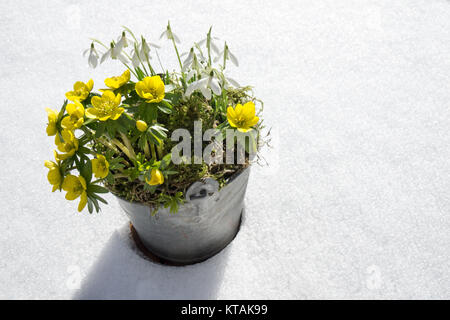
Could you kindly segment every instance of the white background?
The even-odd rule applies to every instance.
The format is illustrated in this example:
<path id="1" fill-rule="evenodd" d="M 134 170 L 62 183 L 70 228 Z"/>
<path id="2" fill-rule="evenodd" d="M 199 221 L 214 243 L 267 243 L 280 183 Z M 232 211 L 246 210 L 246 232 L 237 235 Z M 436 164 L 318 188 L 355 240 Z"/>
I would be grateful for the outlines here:
<path id="1" fill-rule="evenodd" d="M 2 0 L 0 4 L 0 88 L 1 92 L 0 183 L 0 298 L 226 298 L 230 299 L 399 298 L 450 298 L 450 2 L 442 0 L 354 1 L 125 1 L 30 1 Z M 65 201 L 63 193 L 51 193 L 43 161 L 52 158 L 53 140 L 45 135 L 46 107 L 58 109 L 75 81 L 94 79 L 96 89 L 102 88 L 102 79 L 123 71 L 119 64 L 109 61 L 93 71 L 80 53 L 90 45 L 89 36 L 107 41 L 119 35 L 122 24 L 156 42 L 170 18 L 174 31 L 182 39 L 182 52 L 195 40 L 202 39 L 211 24 L 215 35 L 226 40 L 242 65 L 230 75 L 241 83 L 253 85 L 258 96 L 265 101 L 265 123 L 273 129 L 274 149 L 264 151 L 270 167 L 255 167 L 251 174 L 246 201 L 246 218 L 235 241 L 218 255 L 202 264 L 180 268 L 158 266 L 140 257 L 129 238 L 127 220 L 113 197 L 108 195 L 109 204 L 100 214 L 76 213 L 77 202 Z M 167 67 L 174 61 L 172 52 L 167 49 Z"/>

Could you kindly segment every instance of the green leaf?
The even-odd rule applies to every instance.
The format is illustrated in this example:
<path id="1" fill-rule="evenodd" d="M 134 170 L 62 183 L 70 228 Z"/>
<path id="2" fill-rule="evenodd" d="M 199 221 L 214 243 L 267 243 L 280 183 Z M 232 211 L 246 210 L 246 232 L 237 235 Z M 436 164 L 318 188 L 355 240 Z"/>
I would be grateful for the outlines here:
<path id="1" fill-rule="evenodd" d="M 109 191 L 109 190 L 99 185 L 91 184 L 88 188 L 88 192 L 91 193 L 108 193 Z"/>
<path id="2" fill-rule="evenodd" d="M 89 184 L 92 178 L 92 167 L 91 162 L 88 158 L 88 160 L 83 162 L 78 168 L 80 172 L 80 173 L 86 181 Z"/>
<path id="3" fill-rule="evenodd" d="M 162 100 L 157 106 L 159 110 L 163 112 L 163 113 L 170 114 L 172 113 L 172 105 L 166 101 L 164 100 Z"/>
<path id="4" fill-rule="evenodd" d="M 93 206 L 92 199 L 91 201 L 88 197 L 88 209 L 89 213 L 91 213 L 92 215 L 93 210 Z"/>
<path id="5" fill-rule="evenodd" d="M 106 123 L 104 122 L 100 122 L 98 125 L 97 129 L 95 133 L 95 138 L 98 138 L 102 136 L 105 131 L 106 127 Z"/>
<path id="6" fill-rule="evenodd" d="M 97 200 L 105 204 L 108 204 L 108 202 L 104 199 L 98 195 L 96 194 L 92 194 L 92 197 L 96 200 Z"/>
<path id="7" fill-rule="evenodd" d="M 167 168 L 171 161 L 171 155 L 173 154 L 169 153 L 168 154 L 164 156 L 162 160 L 161 159 L 160 169 L 163 170 L 166 168 Z"/>

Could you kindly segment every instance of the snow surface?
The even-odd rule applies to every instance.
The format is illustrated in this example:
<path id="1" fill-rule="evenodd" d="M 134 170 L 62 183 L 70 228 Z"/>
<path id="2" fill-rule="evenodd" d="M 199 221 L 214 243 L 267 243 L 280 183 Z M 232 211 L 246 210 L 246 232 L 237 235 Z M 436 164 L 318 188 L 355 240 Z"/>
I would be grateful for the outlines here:
<path id="1" fill-rule="evenodd" d="M 384 298 L 450 298 L 450 15 L 450 2 L 441 0 L 356 1 L 185 1 L 181 2 L 147 1 L 30 1 L 2 0 L 0 4 L 0 75 L 2 128 L 0 162 L 0 298 L 22 299 L 59 298 L 211 298 L 245 299 Z M 76 213 L 76 202 L 65 201 L 64 194 L 51 193 L 43 161 L 52 157 L 53 140 L 45 134 L 46 107 L 58 108 L 74 82 L 93 78 L 98 89 L 104 77 L 123 71 L 117 63 L 108 62 L 99 69 L 91 70 L 80 53 L 89 46 L 89 36 L 107 40 L 118 36 L 122 24 L 156 41 L 168 19 L 186 48 L 192 41 L 201 39 L 211 24 L 215 34 L 228 42 L 242 65 L 230 75 L 242 83 L 254 85 L 256 94 L 265 101 L 265 122 L 272 128 L 274 149 L 264 152 L 271 166 L 253 168 L 246 198 L 246 217 L 238 237 L 220 254 L 201 264 L 185 267 L 164 267 L 141 258 L 129 237 L 127 221 L 112 195 L 100 214 Z"/>

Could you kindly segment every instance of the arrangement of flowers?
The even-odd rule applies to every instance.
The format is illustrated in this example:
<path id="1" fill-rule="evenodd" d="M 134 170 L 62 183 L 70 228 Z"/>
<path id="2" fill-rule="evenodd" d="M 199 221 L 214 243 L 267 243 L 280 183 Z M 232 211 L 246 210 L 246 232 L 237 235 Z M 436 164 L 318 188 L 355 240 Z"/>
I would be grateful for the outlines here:
<path id="1" fill-rule="evenodd" d="M 261 145 L 260 131 L 263 126 L 260 117 L 262 102 L 255 98 L 249 86 L 241 86 L 224 72 L 230 62 L 238 67 L 238 61 L 229 48 L 226 42 L 222 44 L 208 32 L 205 39 L 195 43 L 186 53 L 180 55 L 177 45 L 180 39 L 173 33 L 169 22 L 160 39 L 168 39 L 174 49 L 179 65 L 179 70 L 170 71 L 162 67 L 157 45 L 148 41 L 142 36 L 136 37 L 131 30 L 125 27 L 119 38 L 108 45 L 94 39 L 89 49 L 85 51 L 90 66 L 94 68 L 110 59 L 120 62 L 125 67 L 122 74 L 105 79 L 98 92 L 94 92 L 94 80 L 74 82 L 73 89 L 65 93 L 66 99 L 58 112 L 47 107 L 48 121 L 46 132 L 55 139 L 54 161 L 45 161 L 45 166 L 49 169 L 47 177 L 54 190 L 65 191 L 67 200 L 79 199 L 78 212 L 87 206 L 89 213 L 100 210 L 99 202 L 107 203 L 100 195 L 110 191 L 118 197 L 147 204 L 156 208 L 162 205 L 174 213 L 183 201 L 186 188 L 194 182 L 206 177 L 213 177 L 223 186 L 231 175 L 246 168 L 250 163 L 249 148 L 259 149 Z M 233 163 L 197 161 L 185 157 L 182 163 L 175 164 L 172 160 L 172 152 L 177 142 L 171 139 L 170 134 L 179 128 L 184 128 L 194 135 L 194 121 L 202 121 L 202 134 L 211 127 L 221 133 L 230 128 L 242 133 L 250 133 L 251 140 L 245 143 L 245 162 L 238 164 Z M 156 56 L 160 66 L 153 65 Z M 216 147 L 212 152 L 216 154 L 220 151 Z M 260 105 L 258 112 L 254 104 Z"/>

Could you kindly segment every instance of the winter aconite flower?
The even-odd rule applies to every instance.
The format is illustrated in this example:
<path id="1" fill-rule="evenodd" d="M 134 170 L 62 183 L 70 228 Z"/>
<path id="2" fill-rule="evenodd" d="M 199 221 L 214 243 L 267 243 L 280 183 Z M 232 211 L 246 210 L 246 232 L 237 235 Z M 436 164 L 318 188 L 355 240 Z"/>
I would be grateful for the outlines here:
<path id="1" fill-rule="evenodd" d="M 145 132 L 147 130 L 148 126 L 146 122 L 142 120 L 138 120 L 136 123 L 136 125 L 137 129 L 141 132 Z"/>
<path id="2" fill-rule="evenodd" d="M 130 70 L 127 69 L 122 75 L 118 76 L 114 76 L 110 78 L 105 79 L 104 81 L 105 85 L 114 90 L 119 88 L 125 84 L 130 80 Z"/>
<path id="3" fill-rule="evenodd" d="M 227 117 L 228 121 L 231 126 L 237 128 L 241 132 L 246 132 L 250 130 L 252 126 L 256 125 L 259 119 L 255 114 L 255 107 L 254 103 L 250 101 L 244 104 L 245 105 L 237 104 L 234 109 L 230 106 L 227 110 Z"/>
<path id="4" fill-rule="evenodd" d="M 72 103 L 67 104 L 66 109 L 68 116 L 64 117 L 62 121 L 61 122 L 61 126 L 65 129 L 71 130 L 72 131 L 79 128 L 83 125 L 84 121 L 84 108 L 83 106 L 80 102 L 76 101 Z"/>
<path id="5" fill-rule="evenodd" d="M 163 183 L 164 181 L 164 177 L 161 171 L 157 169 L 152 169 L 151 172 L 151 178 L 150 180 L 146 179 L 146 182 L 150 185 L 159 185 Z"/>
<path id="6" fill-rule="evenodd" d="M 86 109 L 85 113 L 87 118 L 97 119 L 101 121 L 105 121 L 109 119 L 114 120 L 118 119 L 124 111 L 124 107 L 119 107 L 121 100 L 121 95 L 117 93 L 117 97 L 112 91 L 108 90 L 103 93 L 101 97 L 97 96 L 92 97 L 91 102 L 93 107 Z"/>
<path id="7" fill-rule="evenodd" d="M 92 170 L 96 178 L 100 178 L 102 179 L 106 177 L 108 175 L 109 171 L 109 164 L 104 155 L 97 154 L 97 158 L 91 160 L 92 166 Z"/>
<path id="8" fill-rule="evenodd" d="M 62 141 L 58 133 L 55 137 L 55 144 L 56 144 L 59 151 L 63 152 L 63 154 L 56 154 L 57 160 L 64 160 L 69 158 L 73 156 L 78 149 L 79 143 L 73 132 L 69 130 L 65 129 L 61 131 Z"/>
<path id="9" fill-rule="evenodd" d="M 163 82 L 159 76 L 154 76 L 150 77 L 145 77 L 143 80 L 136 83 L 135 89 L 138 95 L 146 100 L 147 103 L 159 102 L 163 100 L 165 93 L 165 86 Z"/>
<path id="10" fill-rule="evenodd" d="M 46 109 L 48 116 L 48 124 L 46 130 L 48 136 L 52 136 L 56 134 L 57 132 L 57 128 L 56 124 L 58 116 L 58 113 L 55 111 L 49 108 L 46 108 Z"/>
<path id="11" fill-rule="evenodd" d="M 78 207 L 78 211 L 81 212 L 87 203 L 87 193 L 86 191 L 87 187 L 85 179 L 81 176 L 68 175 L 64 180 L 62 184 L 62 189 L 67 192 L 65 198 L 68 200 L 74 200 L 80 196 L 80 201 Z"/>
<path id="12" fill-rule="evenodd" d="M 90 92 L 93 88 L 94 83 L 92 79 L 91 79 L 86 83 L 82 83 L 84 82 L 78 81 L 73 85 L 74 91 L 70 91 L 65 94 L 66 98 L 71 101 L 79 101 L 79 102 L 83 101 L 88 97 Z"/>
<path id="13" fill-rule="evenodd" d="M 54 151 L 56 162 L 51 161 L 47 160 L 45 161 L 45 165 L 49 170 L 48 175 L 47 173 L 47 178 L 49 182 L 53 187 L 52 192 L 56 191 L 57 189 L 61 189 L 61 186 L 63 181 L 63 177 L 61 173 L 60 166 L 60 160 L 57 159 L 57 156 L 56 151 Z"/>

